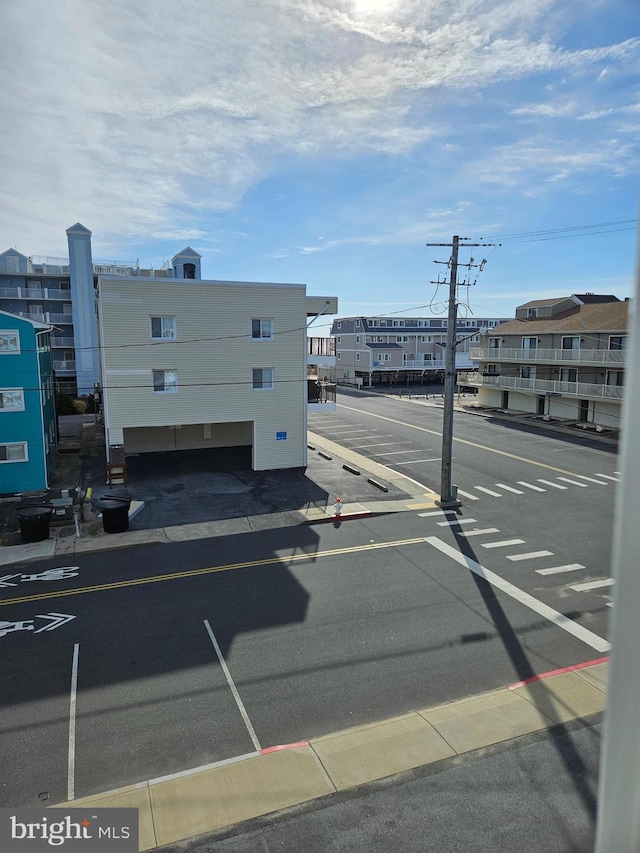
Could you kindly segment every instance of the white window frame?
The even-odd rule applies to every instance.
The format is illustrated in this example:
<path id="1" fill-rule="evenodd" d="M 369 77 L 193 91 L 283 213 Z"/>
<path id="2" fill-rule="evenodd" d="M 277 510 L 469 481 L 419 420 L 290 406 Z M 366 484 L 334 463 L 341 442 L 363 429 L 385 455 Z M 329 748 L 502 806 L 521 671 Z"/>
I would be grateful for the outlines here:
<path id="1" fill-rule="evenodd" d="M 620 370 L 607 370 L 606 375 L 606 380 L 605 384 L 610 387 L 624 387 L 624 371 Z M 623 381 L 617 381 L 613 382 L 610 380 L 614 378 L 617 380 L 621 379 Z"/>
<path id="2" fill-rule="evenodd" d="M 152 388 L 154 394 L 177 394 L 179 389 L 178 372 L 176 369 L 152 369 Z M 163 388 L 156 388 L 156 375 L 163 374 Z M 166 374 L 175 374 L 175 383 L 167 383 L 166 378 Z"/>
<path id="3" fill-rule="evenodd" d="M 251 320 L 251 332 L 252 340 L 259 341 L 273 340 L 273 329 L 274 323 L 273 318 L 253 317 Z M 257 328 L 258 334 L 255 333 L 254 324 L 259 324 L 258 329 Z"/>
<path id="4" fill-rule="evenodd" d="M 252 387 L 254 391 L 273 391 L 275 387 L 275 372 L 274 368 L 252 368 Z M 260 384 L 256 385 L 257 374 L 259 371 L 261 375 L 260 380 Z M 265 373 L 268 376 L 265 378 Z M 267 382 L 270 384 L 265 384 Z"/>
<path id="5" fill-rule="evenodd" d="M 490 376 L 497 376 L 501 375 L 501 363 L 487 363 L 486 370 L 486 374 Z"/>
<path id="6" fill-rule="evenodd" d="M 561 368 L 559 376 L 561 382 L 565 382 L 573 384 L 578 382 L 578 373 L 577 368 L 566 368 Z M 575 379 L 563 378 L 563 375 L 572 373 L 572 371 L 575 375 Z"/>
<path id="7" fill-rule="evenodd" d="M 8 329 L 6 330 L 0 330 L 0 339 L 7 340 L 12 337 L 14 337 L 16 342 L 16 349 L 10 349 L 0 346 L 0 355 L 7 355 L 20 354 L 21 351 L 20 346 L 20 337 L 19 330 Z"/>
<path id="8" fill-rule="evenodd" d="M 175 316 L 165 315 L 150 315 L 149 322 L 149 328 L 150 340 L 155 341 L 175 341 L 177 337 L 176 319 Z M 153 320 L 160 320 L 160 336 L 154 336 L 153 331 Z M 168 324 L 169 328 L 165 329 L 165 321 L 171 321 Z"/>
<path id="9" fill-rule="evenodd" d="M 618 351 L 625 351 L 627 348 L 627 335 L 609 335 L 609 350 Z M 613 347 L 611 342 L 614 340 L 619 341 L 620 345 Z"/>
<path id="10" fill-rule="evenodd" d="M 23 411 L 25 410 L 24 389 L 20 388 L 0 388 L 0 412 L 8 412 Z M 20 395 L 19 404 L 14 406 L 2 405 L 4 395 Z"/>
<path id="11" fill-rule="evenodd" d="M 536 365 L 521 365 L 520 370 L 520 378 L 525 379 L 536 380 Z"/>
<path id="12" fill-rule="evenodd" d="M 360 344 L 360 335 L 356 335 L 355 340 L 356 344 Z"/>
<path id="13" fill-rule="evenodd" d="M 5 459 L 0 459 L 0 464 L 12 464 L 22 462 L 29 462 L 28 453 L 28 442 L 0 442 L 0 448 L 13 448 L 22 447 L 23 456 L 21 458 Z M 9 453 L 7 449 L 7 457 Z"/>
<path id="14" fill-rule="evenodd" d="M 355 359 L 356 361 L 360 361 L 360 354 L 358 351 L 355 355 Z"/>
<path id="15" fill-rule="evenodd" d="M 524 336 L 522 339 L 522 348 L 530 350 L 538 349 L 538 345 L 539 341 L 538 337 L 534 336 Z M 532 346 L 531 342 L 534 342 Z"/>
<path id="16" fill-rule="evenodd" d="M 561 345 L 561 350 L 573 350 L 580 349 L 580 337 L 577 335 L 569 335 L 565 336 L 562 336 Z M 565 346 L 565 341 L 577 341 L 577 346 Z"/>

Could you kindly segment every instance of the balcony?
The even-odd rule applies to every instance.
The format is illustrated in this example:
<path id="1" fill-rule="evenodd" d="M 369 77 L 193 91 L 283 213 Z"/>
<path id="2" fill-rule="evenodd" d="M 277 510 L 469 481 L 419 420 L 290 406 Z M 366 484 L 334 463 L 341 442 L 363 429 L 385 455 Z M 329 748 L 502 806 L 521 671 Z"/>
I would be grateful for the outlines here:
<path id="1" fill-rule="evenodd" d="M 68 314 L 55 314 L 49 313 L 46 315 L 47 319 L 45 322 L 48 322 L 54 324 L 66 324 L 73 325 L 73 319 L 72 315 Z"/>
<path id="2" fill-rule="evenodd" d="M 624 387 L 594 383 L 574 382 L 566 382 L 557 380 L 525 379 L 521 377 L 485 375 L 476 374 L 478 381 L 469 381 L 465 380 L 464 384 L 486 387 L 493 387 L 503 390 L 514 390 L 532 394 L 536 394 L 604 400 L 621 401 L 624 394 Z M 466 374 L 470 379 L 473 374 Z"/>
<path id="3" fill-rule="evenodd" d="M 626 350 L 592 349 L 494 348 L 471 347 L 469 351 L 470 358 L 475 361 L 533 363 L 544 363 L 582 365 L 599 365 L 619 367 L 625 363 Z"/>
<path id="4" fill-rule="evenodd" d="M 0 299 L 5 298 L 29 300 L 37 299 L 38 300 L 61 300 L 70 301 L 70 289 L 63 290 L 56 288 L 36 288 L 14 287 L 0 287 Z"/>
<path id="5" fill-rule="evenodd" d="M 52 363 L 54 370 L 58 372 L 76 372 L 76 360 L 54 360 Z"/>
<path id="6" fill-rule="evenodd" d="M 336 412 L 336 383 L 316 383 L 308 380 L 307 387 L 307 408 L 308 412 L 321 413 Z"/>
<path id="7" fill-rule="evenodd" d="M 335 339 L 323 337 L 307 337 L 307 364 L 312 365 L 331 367 L 336 365 L 336 344 Z"/>
<path id="8" fill-rule="evenodd" d="M 74 348 L 75 344 L 74 338 L 70 337 L 61 337 L 55 336 L 51 338 L 51 344 L 52 348 L 58 348 L 62 347 L 67 348 Z"/>

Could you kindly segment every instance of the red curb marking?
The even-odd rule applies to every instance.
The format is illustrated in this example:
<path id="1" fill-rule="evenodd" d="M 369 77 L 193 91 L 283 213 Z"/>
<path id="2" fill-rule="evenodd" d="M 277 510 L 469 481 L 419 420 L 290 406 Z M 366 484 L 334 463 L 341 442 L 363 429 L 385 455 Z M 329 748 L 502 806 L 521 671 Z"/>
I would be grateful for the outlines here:
<path id="1" fill-rule="evenodd" d="M 508 686 L 508 690 L 513 690 L 537 681 L 550 677 L 561 674 L 604 663 L 610 660 L 609 655 L 601 658 L 558 669 L 533 676 L 527 679 Z"/>
<path id="2" fill-rule="evenodd" d="M 265 748 L 260 750 L 260 755 L 263 755 L 278 751 L 294 748 L 309 746 L 309 742 L 305 740 L 303 741 L 297 742 L 289 744 L 279 745 L 267 748 Z"/>

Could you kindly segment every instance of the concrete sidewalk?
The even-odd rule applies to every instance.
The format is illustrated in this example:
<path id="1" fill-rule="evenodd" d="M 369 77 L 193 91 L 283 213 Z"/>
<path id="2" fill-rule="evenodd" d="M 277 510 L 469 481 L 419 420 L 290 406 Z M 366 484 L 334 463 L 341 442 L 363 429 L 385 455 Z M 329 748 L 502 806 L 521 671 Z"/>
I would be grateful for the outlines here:
<path id="1" fill-rule="evenodd" d="M 458 756 L 528 735 L 575 720 L 590 720 L 605 709 L 608 658 L 542 675 L 492 692 L 292 744 L 278 745 L 203 767 L 52 806 L 70 808 L 132 807 L 139 810 L 139 851 L 182 842 L 206 833 L 217 832 L 249 820 L 274 813 L 420 767 L 455 760 Z"/>

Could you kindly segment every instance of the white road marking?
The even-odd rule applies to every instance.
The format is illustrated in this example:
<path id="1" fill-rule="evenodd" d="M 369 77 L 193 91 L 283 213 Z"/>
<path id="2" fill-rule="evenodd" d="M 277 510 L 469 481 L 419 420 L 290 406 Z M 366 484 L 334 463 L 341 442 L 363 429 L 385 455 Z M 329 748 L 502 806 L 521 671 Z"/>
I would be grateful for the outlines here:
<path id="1" fill-rule="evenodd" d="M 617 475 L 622 476 L 622 472 L 616 471 L 612 472 Z"/>
<path id="2" fill-rule="evenodd" d="M 544 492 L 547 490 L 529 483 L 524 481 L 518 481 L 518 484 L 537 492 Z"/>
<path id="3" fill-rule="evenodd" d="M 441 457 L 434 457 L 436 458 L 424 459 L 420 459 L 403 462 L 398 462 L 392 463 L 397 466 L 400 465 L 410 465 L 424 462 L 428 462 L 441 461 Z"/>
<path id="4" fill-rule="evenodd" d="M 259 742 L 244 705 L 240 697 L 230 672 L 208 620 L 204 620 L 204 624 L 211 640 L 226 678 L 234 697 L 239 710 L 242 716 L 254 746 L 258 751 L 262 748 Z"/>
<path id="5" fill-rule="evenodd" d="M 515 494 L 524 494 L 524 492 L 520 490 L 514 488 L 505 484 L 499 483 L 494 484 L 498 487 L 508 491 Z"/>
<path id="6" fill-rule="evenodd" d="M 460 552 L 448 544 L 436 537 L 426 537 L 425 541 L 488 582 L 523 605 L 567 632 L 596 650 L 603 653 L 609 652 L 611 647 L 610 643 L 569 618 L 543 603 Z"/>
<path id="7" fill-rule="evenodd" d="M 534 570 L 538 573 L 542 575 L 549 575 L 573 571 L 580 570 L 585 568 L 585 566 L 575 563 L 577 564 L 569 564 L 542 569 Z"/>
<path id="8" fill-rule="evenodd" d="M 458 488 L 457 493 L 459 495 L 461 495 L 466 498 L 470 500 L 479 500 L 479 497 L 464 491 L 463 490 Z"/>
<path id="9" fill-rule="evenodd" d="M 441 516 L 444 514 L 455 514 L 457 510 L 451 509 L 442 509 L 438 510 L 418 513 L 418 517 L 428 517 Z"/>
<path id="10" fill-rule="evenodd" d="M 557 488 L 555 489 L 567 490 L 567 486 L 564 486 L 560 484 L 547 480 L 539 478 L 538 482 L 542 483 L 550 487 Z"/>
<path id="11" fill-rule="evenodd" d="M 475 489 L 482 492 L 494 497 L 501 497 L 503 496 L 499 493 L 487 488 L 480 486 L 474 486 Z"/>
<path id="12" fill-rule="evenodd" d="M 601 474 L 597 474 L 597 476 L 605 479 L 617 482 L 620 482 L 620 478 L 609 475 Z"/>
<path id="13" fill-rule="evenodd" d="M 528 559 L 533 559 L 548 556 L 553 556 L 553 552 L 546 550 L 542 550 L 534 552 L 530 552 L 522 554 L 512 555 L 508 555 L 506 558 L 512 561 L 518 561 Z"/>
<path id="14" fill-rule="evenodd" d="M 614 584 L 614 580 L 611 578 L 606 579 L 580 583 L 570 586 L 569 588 L 575 591 L 581 592 L 610 586 Z"/>
<path id="15" fill-rule="evenodd" d="M 381 446 L 387 446 L 391 445 L 396 446 L 403 443 L 410 443 L 408 442 L 379 442 L 381 443 L 370 444 L 372 443 L 353 446 L 349 449 L 360 449 Z M 356 440 L 361 440 L 360 438 Z"/>
<path id="16" fill-rule="evenodd" d="M 579 482 L 577 480 L 573 480 L 569 478 L 560 476 L 558 479 L 563 481 L 577 486 L 582 487 L 588 488 L 588 484 Z"/>
<path id="17" fill-rule="evenodd" d="M 461 536 L 466 538 L 474 536 L 481 535 L 490 534 L 500 532 L 498 528 L 484 528 L 486 529 L 481 529 L 469 531 L 455 531 L 457 536 Z"/>
<path id="18" fill-rule="evenodd" d="M 494 548 L 505 547 L 518 544 L 524 544 L 525 540 L 519 539 L 515 538 L 517 539 L 503 540 L 497 542 L 487 543 L 481 543 L 481 546 L 485 548 Z"/>
<path id="19" fill-rule="evenodd" d="M 73 653 L 71 683 L 69 722 L 68 753 L 68 770 L 67 793 L 67 800 L 72 801 L 75 797 L 75 762 L 76 728 L 77 690 L 79 644 L 75 644 Z"/>
<path id="20" fill-rule="evenodd" d="M 410 449 L 412 450 L 399 451 L 387 452 L 371 454 L 377 457 L 382 456 L 399 455 L 413 453 L 419 453 L 423 451 L 420 449 Z"/>
<path id="21" fill-rule="evenodd" d="M 583 479 L 589 482 L 595 483 L 603 485 L 608 485 L 608 483 L 602 481 L 585 475 L 576 474 L 575 476 L 581 479 Z"/>
<path id="22" fill-rule="evenodd" d="M 438 522 L 438 526 L 446 526 L 459 525 L 471 523 L 477 523 L 477 519 L 469 518 L 459 519 L 455 518 L 444 521 Z"/>

